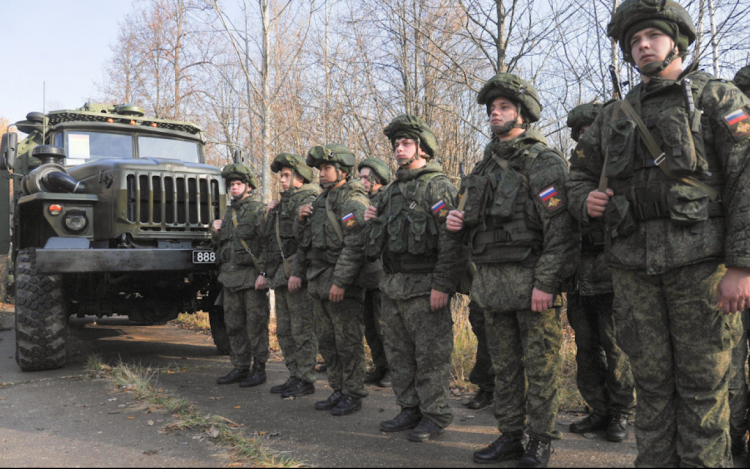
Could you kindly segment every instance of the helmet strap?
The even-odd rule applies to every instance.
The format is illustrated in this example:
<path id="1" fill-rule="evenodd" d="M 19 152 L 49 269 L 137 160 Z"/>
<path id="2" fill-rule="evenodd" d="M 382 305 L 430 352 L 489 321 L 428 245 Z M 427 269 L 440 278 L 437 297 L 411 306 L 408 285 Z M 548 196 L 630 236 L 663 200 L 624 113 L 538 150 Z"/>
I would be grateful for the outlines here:
<path id="1" fill-rule="evenodd" d="M 505 135 L 513 129 L 517 128 L 528 129 L 530 125 L 525 122 L 523 123 L 518 123 L 519 113 L 516 109 L 516 116 L 514 121 L 509 121 L 501 126 L 491 126 L 491 131 L 496 135 L 500 136 Z"/>

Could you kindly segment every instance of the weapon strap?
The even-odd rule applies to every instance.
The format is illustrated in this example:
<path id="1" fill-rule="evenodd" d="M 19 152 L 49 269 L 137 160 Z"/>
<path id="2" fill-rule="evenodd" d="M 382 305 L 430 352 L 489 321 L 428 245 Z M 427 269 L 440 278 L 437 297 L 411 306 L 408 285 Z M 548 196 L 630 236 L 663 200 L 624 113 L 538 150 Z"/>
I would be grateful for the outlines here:
<path id="1" fill-rule="evenodd" d="M 326 212 L 334 230 L 342 243 L 344 238 L 342 229 L 339 222 L 330 205 L 330 192 L 326 197 Z"/>
<path id="2" fill-rule="evenodd" d="M 260 271 L 257 259 L 253 254 L 251 250 L 245 240 L 238 236 L 239 239 L 243 247 L 250 255 L 257 273 L 255 274 L 260 275 Z M 232 221 L 235 228 L 236 229 L 238 225 L 237 216 L 237 210 L 233 206 L 232 211 Z"/>

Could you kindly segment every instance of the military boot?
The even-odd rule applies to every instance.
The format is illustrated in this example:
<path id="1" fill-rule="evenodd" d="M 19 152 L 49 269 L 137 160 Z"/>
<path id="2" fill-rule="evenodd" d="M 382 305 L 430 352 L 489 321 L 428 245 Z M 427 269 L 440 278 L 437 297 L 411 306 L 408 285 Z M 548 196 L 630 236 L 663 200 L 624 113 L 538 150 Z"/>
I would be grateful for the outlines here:
<path id="1" fill-rule="evenodd" d="M 474 462 L 482 464 L 492 464 L 511 459 L 518 459 L 524 454 L 523 437 L 523 433 L 517 434 L 504 434 L 488 446 L 474 453 L 473 458 Z"/>
<path id="2" fill-rule="evenodd" d="M 588 433 L 606 430 L 608 427 L 610 422 L 608 417 L 596 414 L 590 414 L 589 416 L 579 421 L 570 424 L 570 431 L 577 434 Z"/>
<path id="3" fill-rule="evenodd" d="M 605 432 L 607 440 L 613 442 L 623 442 L 629 436 L 628 419 L 620 415 L 611 415 L 608 425 Z"/>
<path id="4" fill-rule="evenodd" d="M 517 467 L 522 468 L 542 468 L 547 467 L 551 453 L 551 443 L 542 441 L 532 437 L 530 438 L 525 451 L 519 462 Z"/>
<path id="5" fill-rule="evenodd" d="M 284 383 L 279 385 L 273 386 L 270 390 L 271 393 L 277 394 L 281 394 L 292 386 L 298 380 L 297 378 L 292 376 Z"/>
<path id="6" fill-rule="evenodd" d="M 315 388 L 314 383 L 307 383 L 299 379 L 295 378 L 295 382 L 281 394 L 281 398 L 296 397 L 300 397 L 306 395 L 315 393 Z"/>
<path id="7" fill-rule="evenodd" d="M 246 378 L 249 374 L 249 368 L 235 368 L 228 374 L 224 376 L 217 379 L 217 384 L 223 385 L 224 384 L 232 384 L 241 381 Z"/>
<path id="8" fill-rule="evenodd" d="M 486 407 L 492 404 L 494 400 L 494 392 L 486 391 L 480 389 L 470 401 L 466 404 L 468 408 L 474 410 L 478 410 Z"/>
<path id="9" fill-rule="evenodd" d="M 252 373 L 240 382 L 240 387 L 252 387 L 257 386 L 266 382 L 267 378 L 265 370 L 265 363 L 255 363 L 252 370 Z"/>
<path id="10" fill-rule="evenodd" d="M 387 372 L 387 368 L 374 368 L 366 373 L 364 380 L 364 384 L 375 384 L 379 382 L 383 378 Z"/>
<path id="11" fill-rule="evenodd" d="M 387 388 L 392 387 L 392 376 L 390 370 L 387 370 L 385 374 L 379 381 L 376 386 L 383 388 Z"/>
<path id="12" fill-rule="evenodd" d="M 410 407 L 406 408 L 402 408 L 401 412 L 394 418 L 380 423 L 379 427 L 382 432 L 397 432 L 412 429 L 418 425 L 422 418 L 421 412 L 418 407 Z"/>
<path id="13" fill-rule="evenodd" d="M 362 399 L 347 395 L 343 395 L 341 399 L 331 411 L 332 415 L 336 416 L 340 416 L 349 415 L 355 412 L 360 410 L 362 406 Z"/>
<path id="14" fill-rule="evenodd" d="M 434 422 L 424 417 L 423 416 L 418 425 L 413 429 L 411 431 L 408 436 L 409 441 L 416 442 L 423 442 L 432 439 L 442 433 L 443 433 L 443 428 L 439 426 Z"/>
<path id="15" fill-rule="evenodd" d="M 314 408 L 317 410 L 332 410 L 341 400 L 344 396 L 341 391 L 335 390 L 329 397 L 329 398 L 324 401 L 320 401 L 315 403 Z"/>

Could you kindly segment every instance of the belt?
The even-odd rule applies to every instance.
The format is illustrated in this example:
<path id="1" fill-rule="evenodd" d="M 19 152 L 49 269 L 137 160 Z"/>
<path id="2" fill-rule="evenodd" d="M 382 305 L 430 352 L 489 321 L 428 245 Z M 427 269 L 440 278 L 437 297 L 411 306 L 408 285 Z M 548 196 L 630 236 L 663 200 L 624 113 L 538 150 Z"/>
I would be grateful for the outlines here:
<path id="1" fill-rule="evenodd" d="M 386 273 L 433 273 L 437 261 L 437 257 L 419 257 L 406 254 L 395 258 L 396 257 L 383 256 L 383 266 Z"/>
<path id="2" fill-rule="evenodd" d="M 635 217 L 638 221 L 644 221 L 659 218 L 670 218 L 670 213 L 668 204 L 661 202 L 649 202 L 647 203 L 634 204 L 633 209 Z M 718 202 L 710 202 L 708 205 L 708 217 L 711 218 L 720 217 L 724 215 L 722 203 Z"/>
<path id="3" fill-rule="evenodd" d="M 497 229 L 479 232 L 474 236 L 474 244 L 488 244 L 500 242 L 504 242 L 511 241 L 511 237 L 509 233 L 505 230 L 501 228 Z"/>

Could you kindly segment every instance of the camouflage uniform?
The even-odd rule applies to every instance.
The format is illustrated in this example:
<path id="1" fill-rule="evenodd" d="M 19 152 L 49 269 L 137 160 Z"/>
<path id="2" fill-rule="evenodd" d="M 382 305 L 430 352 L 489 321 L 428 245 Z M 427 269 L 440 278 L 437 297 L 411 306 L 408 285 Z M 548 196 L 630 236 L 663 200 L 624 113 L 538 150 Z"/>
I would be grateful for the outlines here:
<path id="1" fill-rule="evenodd" d="M 329 385 L 334 390 L 355 398 L 362 398 L 369 395 L 363 384 L 365 368 L 363 308 L 364 290 L 354 283 L 365 262 L 363 250 L 364 236 L 364 211 L 370 202 L 360 181 L 349 180 L 342 186 L 335 190 L 325 189 L 313 202 L 314 212 L 304 221 L 295 220 L 295 230 L 301 239 L 296 262 L 306 263 L 307 268 L 308 292 L 313 299 L 316 316 L 319 351 L 326 362 Z M 329 301 L 329 292 L 334 284 L 345 289 L 345 297 L 343 301 L 335 303 Z M 340 240 L 327 214 L 326 207 L 327 200 L 343 231 L 344 239 Z"/>
<path id="2" fill-rule="evenodd" d="M 732 85 L 690 67 L 675 81 L 655 76 L 631 89 L 625 99 L 632 105 L 666 155 L 665 168 L 680 176 L 693 178 L 688 184 L 668 176 L 649 153 L 635 125 L 617 105 L 606 106 L 587 133 L 582 136 L 573 160 L 569 187 L 570 211 L 584 223 L 589 221 L 586 202 L 589 193 L 597 188 L 607 154 L 606 173 L 613 193 L 603 218 L 609 229 L 618 343 L 629 356 L 637 390 L 635 430 L 638 448 L 637 466 L 730 466 L 728 385 L 732 347 L 740 337 L 739 314 L 724 315 L 716 305 L 716 288 L 727 267 L 750 268 L 750 197 L 746 196 L 750 182 L 747 160 L 750 153 L 750 118 L 734 121 L 731 116 L 750 114 L 750 102 Z M 670 21 L 681 37 L 693 41 L 696 32 L 686 11 L 672 1 L 647 5 L 628 0 L 616 11 L 607 33 L 626 47 L 625 32 L 636 30 L 645 22 Z M 682 84 L 689 77 L 696 111 L 687 112 Z M 713 190 L 721 194 L 721 201 L 710 196 Z"/>
<path id="3" fill-rule="evenodd" d="M 459 280 L 454 273 L 465 268 L 467 257 L 460 243 L 448 237 L 444 227 L 447 213 L 456 203 L 457 189 L 443 173 L 440 164 L 430 161 L 424 167 L 417 169 L 399 169 L 396 174 L 396 181 L 388 187 L 378 208 L 379 217 L 368 222 L 367 257 L 376 257 L 382 254 L 386 276 L 381 283 L 385 349 L 391 369 L 393 388 L 397 404 L 402 408 L 419 408 L 422 416 L 443 429 L 452 422 L 453 414 L 448 403 L 453 339 L 450 305 L 437 311 L 431 311 L 430 296 L 432 289 L 454 295 Z M 393 121 L 410 119 L 419 124 L 422 120 L 411 116 L 402 116 Z"/>
<path id="4" fill-rule="evenodd" d="M 365 289 L 364 308 L 365 337 L 371 352 L 371 356 L 375 370 L 389 370 L 389 368 L 384 346 L 384 334 L 382 320 L 382 297 L 380 288 L 369 288 Z M 381 187 L 377 193 L 369 195 L 370 205 L 374 206 L 378 206 L 386 189 L 385 187 Z M 377 280 L 382 279 L 382 273 Z"/>
<path id="5" fill-rule="evenodd" d="M 294 222 L 298 217 L 299 207 L 312 203 L 322 190 L 315 184 L 305 184 L 300 187 L 281 192 L 281 200 L 277 207 L 269 211 L 266 226 L 265 239 L 267 248 L 261 257 L 261 268 L 267 272 L 269 288 L 274 288 L 276 303 L 277 338 L 290 374 L 306 383 L 314 383 L 317 351 L 317 337 L 315 331 L 316 324 L 312 301 L 305 288 L 293 293 L 288 290 L 288 278 L 284 271 L 283 256 L 290 257 L 297 253 L 298 243 L 294 236 Z M 305 279 L 304 265 L 292 261 L 291 275 Z M 282 247 L 278 244 L 276 230 L 277 218 Z"/>
<path id="6" fill-rule="evenodd" d="M 241 243 L 240 239 L 245 240 L 252 254 L 256 255 L 263 251 L 262 235 L 264 228 L 265 205 L 261 200 L 260 195 L 254 191 L 251 195 L 239 201 L 233 200 L 222 221 L 222 228 L 214 238 L 218 244 L 217 257 L 220 267 L 219 281 L 224 285 L 224 316 L 231 347 L 230 359 L 236 369 L 246 369 L 250 367 L 252 357 L 258 365 L 265 364 L 268 358 L 269 337 L 268 326 L 270 317 L 268 295 L 266 291 L 255 290 L 255 281 L 259 274 L 254 265 L 252 256 Z M 237 227 L 231 219 L 236 215 Z"/>

